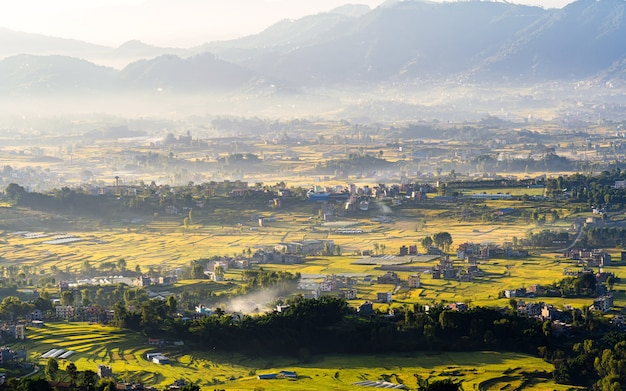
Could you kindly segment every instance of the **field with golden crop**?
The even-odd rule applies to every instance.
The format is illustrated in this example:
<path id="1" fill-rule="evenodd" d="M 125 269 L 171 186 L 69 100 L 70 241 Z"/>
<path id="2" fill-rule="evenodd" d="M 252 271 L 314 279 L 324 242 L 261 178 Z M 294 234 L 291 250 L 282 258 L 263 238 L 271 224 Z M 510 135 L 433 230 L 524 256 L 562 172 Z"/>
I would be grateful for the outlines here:
<path id="1" fill-rule="evenodd" d="M 326 223 L 318 219 L 315 212 L 319 206 L 314 203 L 304 203 L 295 208 L 265 210 L 261 212 L 272 217 L 261 226 L 248 216 L 254 215 L 255 209 L 241 211 L 234 217 L 219 209 L 203 215 L 185 229 L 181 217 L 154 216 L 137 220 L 103 225 L 95 219 L 62 217 L 6 207 L 0 208 L 0 228 L 5 223 L 0 235 L 1 266 L 29 264 L 37 274 L 46 275 L 54 266 L 60 270 L 79 271 L 85 261 L 96 267 L 103 262 L 115 262 L 123 257 L 129 270 L 134 270 L 137 265 L 144 271 L 150 268 L 168 270 L 187 265 L 192 261 L 217 255 L 238 255 L 250 249 L 306 239 L 332 239 L 341 249 L 341 255 L 310 258 L 299 265 L 263 265 L 267 269 L 276 269 L 318 276 L 347 273 L 375 278 L 382 273 L 375 261 L 370 264 L 356 264 L 361 257 L 354 254 L 364 250 L 374 251 L 378 245 L 380 255 L 395 256 L 402 245 L 418 245 L 424 236 L 443 231 L 449 232 L 453 239 L 452 249 L 464 242 L 501 244 L 542 229 L 569 229 L 567 214 L 557 225 L 537 226 L 518 217 L 491 221 L 463 221 L 455 212 L 456 206 L 437 208 L 391 209 L 383 223 L 376 219 L 379 212 L 376 205 L 368 212 L 347 216 L 336 222 Z M 477 305 L 507 305 L 507 300 L 497 298 L 503 290 L 524 287 L 534 284 L 550 284 L 563 278 L 563 268 L 576 266 L 573 262 L 560 257 L 558 253 L 540 253 L 531 250 L 531 257 L 518 259 L 490 259 L 479 264 L 484 274 L 469 282 L 435 280 L 428 274 L 422 274 L 422 287 L 417 291 L 403 287 L 394 294 L 394 303 L 403 304 L 463 301 Z M 377 292 L 396 289 L 365 282 L 357 285 L 358 301 L 375 299 Z M 588 299 L 545 298 L 545 301 L 558 305 L 570 304 L 578 307 L 590 304 Z M 414 267 L 431 268 L 437 261 L 425 261 L 406 257 L 397 261 Z M 505 207 L 528 208 L 522 201 L 490 201 L 492 208 Z M 616 303 L 621 306 L 626 302 L 621 283 L 616 287 Z M 57 237 L 73 237 L 78 241 L 64 244 L 52 244 Z M 358 229 L 363 233 L 341 234 L 335 231 L 343 227 Z M 607 269 L 620 277 L 622 266 L 618 261 Z M 240 271 L 230 270 L 226 277 L 238 281 Z M 618 260 L 620 249 L 609 249 Z M 405 282 L 411 272 L 399 272 Z"/>
<path id="2" fill-rule="evenodd" d="M 226 390 L 284 389 L 289 390 L 353 390 L 364 389 L 353 384 L 364 381 L 385 381 L 404 385 L 410 389 L 417 388 L 417 376 L 432 380 L 450 378 L 462 383 L 465 390 L 497 390 L 510 383 L 522 390 L 564 390 L 568 388 L 554 384 L 550 375 L 552 366 L 540 359 L 522 354 L 487 351 L 466 353 L 432 352 L 419 352 L 396 355 L 315 356 L 307 363 L 301 363 L 294 359 L 277 357 L 252 358 L 226 352 L 196 349 L 191 346 L 178 346 L 168 343 L 160 347 L 149 346 L 143 335 L 110 327 L 83 323 L 51 323 L 42 328 L 27 328 L 28 339 L 13 347 L 27 349 L 30 358 L 44 366 L 47 360 L 39 357 L 51 349 L 71 350 L 76 352 L 66 359 L 59 359 L 60 368 L 64 369 L 68 363 L 73 362 L 79 370 L 95 370 L 98 364 L 110 365 L 115 377 L 121 381 L 138 381 L 163 388 L 179 378 L 197 384 L 204 389 L 215 387 Z M 256 375 L 277 372 L 282 370 L 295 371 L 298 376 L 297 380 L 278 379 L 274 380 L 259 380 Z M 159 352 L 170 358 L 171 364 L 162 366 L 146 360 L 146 353 Z"/>

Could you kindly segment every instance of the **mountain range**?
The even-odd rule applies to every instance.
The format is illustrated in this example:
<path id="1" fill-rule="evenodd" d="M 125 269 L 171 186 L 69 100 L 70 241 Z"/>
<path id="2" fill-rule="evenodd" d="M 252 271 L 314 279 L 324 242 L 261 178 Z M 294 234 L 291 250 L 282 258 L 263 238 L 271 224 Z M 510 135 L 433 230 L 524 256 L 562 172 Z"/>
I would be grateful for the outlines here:
<path id="1" fill-rule="evenodd" d="M 489 1 L 437 2 L 406 0 L 389 1 L 374 9 L 361 5 L 344 6 L 329 12 L 279 22 L 258 34 L 230 41 L 212 42 L 191 49 L 161 48 L 135 41 L 113 48 L 77 41 L 0 29 L 0 92 L 12 94 L 64 91 L 149 91 L 157 89 L 184 92 L 248 91 L 259 86 L 280 86 L 290 89 L 370 84 L 395 85 L 420 82 L 503 83 L 536 83 L 589 80 L 614 83 L 626 81 L 626 0 L 578 0 L 561 9 L 551 9 Z"/>

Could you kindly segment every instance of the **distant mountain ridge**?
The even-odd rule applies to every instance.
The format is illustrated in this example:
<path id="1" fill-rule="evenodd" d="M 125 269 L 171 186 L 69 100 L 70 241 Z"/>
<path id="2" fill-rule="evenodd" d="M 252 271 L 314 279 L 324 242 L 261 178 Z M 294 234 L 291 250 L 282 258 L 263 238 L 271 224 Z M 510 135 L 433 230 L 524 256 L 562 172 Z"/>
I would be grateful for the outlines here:
<path id="1" fill-rule="evenodd" d="M 111 49 L 104 46 L 89 43 L 73 39 L 69 39 L 45 36 L 45 35 L 20 32 L 4 28 L 0 28 L 0 57 L 6 57 L 21 54 L 49 55 L 54 54 L 59 55 L 74 56 L 78 57 L 79 53 L 91 53 L 105 51 Z"/>
<path id="2" fill-rule="evenodd" d="M 387 2 L 372 10 L 362 5 L 347 5 L 328 12 L 279 22 L 258 34 L 230 41 L 214 42 L 190 49 L 160 48 L 132 40 L 117 48 L 109 48 L 83 42 L 22 33 L 0 28 L 0 55 L 25 53 L 0 60 L 0 90 L 5 92 L 68 89 L 148 90 L 162 88 L 178 91 L 233 90 L 249 87 L 263 81 L 274 84 L 309 87 L 357 83 L 398 83 L 419 81 L 524 82 L 568 81 L 588 79 L 626 82 L 626 0 L 579 0 L 561 9 L 549 9 L 490 1 L 438 2 L 404 0 Z M 140 59 L 119 70 L 71 58 Z"/>
<path id="3" fill-rule="evenodd" d="M 111 90 L 115 87 L 116 73 L 114 69 L 101 66 L 83 60 L 65 56 L 54 55 L 46 56 L 34 56 L 25 54 L 7 58 L 0 62 L 0 91 L 7 93 L 42 93 L 77 92 Z"/>

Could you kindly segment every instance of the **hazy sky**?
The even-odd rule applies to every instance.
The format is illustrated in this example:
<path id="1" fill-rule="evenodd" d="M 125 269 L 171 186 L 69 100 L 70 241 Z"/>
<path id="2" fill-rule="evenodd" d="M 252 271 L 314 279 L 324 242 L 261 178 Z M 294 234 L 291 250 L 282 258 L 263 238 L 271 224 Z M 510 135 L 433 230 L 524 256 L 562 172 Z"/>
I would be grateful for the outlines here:
<path id="1" fill-rule="evenodd" d="M 228 39 L 258 32 L 279 20 L 286 18 L 294 19 L 307 15 L 327 11 L 346 3 L 366 4 L 373 8 L 381 4 L 382 0 L 176 0 L 2 0 L 0 4 L 0 27 L 60 37 L 80 39 L 85 41 L 112 46 L 117 46 L 131 39 L 137 39 L 154 45 L 188 47 L 214 40 Z M 513 0 L 513 2 L 543 6 L 547 8 L 560 8 L 573 0 Z"/>

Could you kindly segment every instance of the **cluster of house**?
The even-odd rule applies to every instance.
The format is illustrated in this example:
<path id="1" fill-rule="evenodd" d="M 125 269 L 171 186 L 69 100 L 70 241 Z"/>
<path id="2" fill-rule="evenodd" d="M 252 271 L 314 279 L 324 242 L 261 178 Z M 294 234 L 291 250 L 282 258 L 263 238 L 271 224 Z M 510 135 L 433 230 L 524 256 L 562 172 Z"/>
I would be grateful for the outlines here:
<path id="1" fill-rule="evenodd" d="M 288 253 L 284 253 L 275 249 L 259 249 L 253 254 L 251 262 L 261 264 L 300 264 L 304 262 L 304 256 L 300 254 Z"/>
<path id="2" fill-rule="evenodd" d="M 304 262 L 306 256 L 313 255 L 317 255 L 334 252 L 335 245 L 333 240 L 305 240 L 298 242 L 280 243 L 272 248 L 264 248 L 256 250 L 250 257 L 241 256 L 231 257 L 222 257 L 216 260 L 208 260 L 205 266 L 205 273 L 212 281 L 219 281 L 223 280 L 223 272 L 230 268 L 241 269 L 248 269 L 251 265 L 258 264 L 300 264 Z"/>
<path id="3" fill-rule="evenodd" d="M 169 286 L 175 284 L 179 278 L 175 275 L 169 276 L 160 276 L 157 278 L 151 278 L 148 276 L 139 276 L 133 280 L 132 285 L 139 287 L 146 287 L 152 285 Z"/>
<path id="4" fill-rule="evenodd" d="M 14 362 L 21 361 L 25 361 L 27 357 L 25 349 L 21 349 L 15 350 L 7 346 L 2 346 L 0 349 L 0 365 L 5 365 Z"/>
<path id="5" fill-rule="evenodd" d="M 325 253 L 330 254 L 334 253 L 335 248 L 335 244 L 333 240 L 316 240 L 312 239 L 310 240 L 303 240 L 298 242 L 280 243 L 275 246 L 274 250 L 281 253 L 288 254 L 315 255 L 320 255 Z"/>
<path id="6" fill-rule="evenodd" d="M 586 267 L 582 269 L 576 269 L 564 268 L 563 275 L 569 277 L 579 277 L 585 274 L 595 274 L 597 284 L 598 283 L 606 283 L 610 276 L 611 277 L 615 278 L 614 273 L 610 272 L 606 272 L 601 270 L 595 273 L 592 269 Z M 599 294 L 605 293 L 606 287 L 602 286 L 603 285 L 599 285 L 595 288 L 597 288 Z"/>
<path id="7" fill-rule="evenodd" d="M 409 183 L 407 179 L 403 178 L 400 184 L 393 184 L 389 185 L 381 183 L 371 187 L 367 185 L 361 187 L 354 184 L 348 184 L 345 186 L 337 186 L 325 187 L 317 186 L 310 192 L 317 195 L 326 194 L 344 194 L 349 197 L 348 200 L 353 202 L 359 198 L 366 199 L 376 199 L 380 200 L 387 199 L 409 199 L 418 201 L 426 198 L 426 193 L 436 191 L 431 185 L 427 184 Z"/>
<path id="8" fill-rule="evenodd" d="M 398 274 L 393 271 L 388 271 L 384 274 L 377 277 L 377 284 L 392 284 L 397 286 L 401 284 L 402 282 Z M 366 301 L 357 307 L 357 312 L 362 315 L 371 315 L 373 312 L 373 303 L 370 301 Z M 376 301 L 379 303 L 391 303 L 393 300 L 393 292 L 377 292 L 376 296 Z M 408 275 L 408 282 L 409 288 L 417 288 L 421 287 L 420 274 Z"/>
<path id="9" fill-rule="evenodd" d="M 58 283 L 59 292 L 62 292 L 77 288 L 81 286 L 94 285 L 110 285 L 122 283 L 139 287 L 146 287 L 152 285 L 168 286 L 175 284 L 182 273 L 182 269 L 178 268 L 172 272 L 172 275 L 164 276 L 153 278 L 146 276 L 141 276 L 134 278 L 118 276 L 102 277 L 96 277 L 87 279 L 77 280 L 73 282 L 67 281 L 62 281 Z"/>
<path id="10" fill-rule="evenodd" d="M 484 275 L 478 265 L 478 261 L 485 261 L 495 257 L 511 257 L 515 258 L 528 256 L 528 251 L 520 249 L 515 249 L 509 245 L 501 246 L 494 244 L 479 244 L 468 242 L 460 244 L 457 248 L 456 255 L 459 260 L 465 263 L 461 266 L 456 266 L 449 256 L 445 254 L 438 248 L 430 245 L 426 254 L 440 256 L 439 264 L 434 266 L 431 271 L 431 275 L 435 279 L 458 280 L 464 282 L 470 282 L 474 277 Z"/>
<path id="11" fill-rule="evenodd" d="M 0 326 L 0 340 L 4 341 L 8 338 L 19 340 L 25 340 L 25 329 L 26 325 L 22 323 L 9 323 L 3 322 Z"/>
<path id="12" fill-rule="evenodd" d="M 114 310 L 107 310 L 101 307 L 88 305 L 88 306 L 57 305 L 55 308 L 55 314 L 57 319 L 68 320 L 76 320 L 88 322 L 100 322 L 113 320 L 114 316 Z M 42 313 L 42 317 L 40 320 L 44 318 Z"/>
<path id="13" fill-rule="evenodd" d="M 542 296 L 547 296 L 552 297 L 561 295 L 560 290 L 554 287 L 548 288 L 538 284 L 533 284 L 527 287 L 504 290 L 502 295 L 507 298 L 533 297 Z M 597 282 L 596 289 L 596 297 L 599 298 L 610 296 L 606 286 L 604 285 L 609 277 L 616 277 L 612 272 L 599 271 L 597 273 L 592 270 L 587 268 L 580 270 L 573 270 L 568 268 L 564 268 L 563 275 L 567 277 L 579 277 L 585 274 L 594 274 Z"/>
<path id="14" fill-rule="evenodd" d="M 614 276 L 613 273 L 605 272 L 599 272 L 595 274 L 598 283 L 596 286 L 596 296 L 588 309 L 595 311 L 608 312 L 613 307 L 614 303 L 613 293 L 608 291 L 605 285 L 601 284 L 605 282 L 609 277 Z M 535 297 L 538 296 L 559 296 L 560 292 L 555 288 L 547 289 L 538 284 L 534 284 L 526 288 L 521 288 L 506 290 L 503 293 L 505 298 Z M 534 317 L 541 315 L 543 320 L 553 320 L 552 317 L 548 317 L 548 312 L 538 313 L 545 307 L 549 309 L 552 313 L 557 310 L 552 308 L 550 305 L 546 305 L 542 302 L 534 303 L 526 303 L 522 300 L 518 300 L 518 312 Z M 581 271 L 571 271 L 566 268 L 564 272 L 565 276 L 570 276 L 577 277 L 586 273 L 593 273 L 593 271 L 585 268 Z"/>
<path id="15" fill-rule="evenodd" d="M 537 319 L 541 321 L 549 321 L 551 324 L 551 329 L 554 334 L 563 334 L 568 332 L 572 325 L 566 322 L 570 317 L 572 311 L 576 312 L 579 317 L 581 314 L 581 310 L 570 307 L 563 311 L 553 305 L 542 302 L 531 303 L 527 303 L 520 299 L 517 303 L 517 310 L 518 314 Z"/>
<path id="16" fill-rule="evenodd" d="M 121 391 L 157 391 L 157 388 L 146 386 L 142 383 L 135 382 L 131 383 L 127 382 L 115 383 L 115 389 Z M 61 381 L 47 381 L 54 390 L 77 390 L 79 388 L 69 382 Z M 114 378 L 113 372 L 111 367 L 103 364 L 97 364 L 97 374 L 98 378 Z M 176 390 L 181 388 L 185 385 L 182 381 L 182 387 L 180 381 L 176 381 L 168 388 L 171 390 Z"/>
<path id="17" fill-rule="evenodd" d="M 357 278 L 341 275 L 330 274 L 325 276 L 323 281 L 318 284 L 312 283 L 302 282 L 298 289 L 310 291 L 304 297 L 317 298 L 325 294 L 335 295 L 346 300 L 353 300 L 357 298 L 357 291 L 355 287 L 358 283 Z M 388 271 L 376 278 L 376 283 L 381 284 L 386 284 L 400 286 L 403 282 L 395 271 Z M 408 284 L 409 288 L 419 288 L 421 285 L 420 274 L 408 275 Z M 377 301 L 381 303 L 388 303 L 392 301 L 392 292 L 377 292 Z M 372 283 L 372 277 L 366 276 L 362 278 L 365 283 Z"/>
<path id="18" fill-rule="evenodd" d="M 611 255 L 607 253 L 601 249 L 594 249 L 572 248 L 572 249 L 564 251 L 563 256 L 569 259 L 573 260 L 577 260 L 580 265 L 588 267 L 603 267 L 611 265 Z M 622 255 L 622 259 L 626 259 L 626 251 Z"/>
<path id="19" fill-rule="evenodd" d="M 500 246 L 495 244 L 478 244 L 470 242 L 460 244 L 457 248 L 457 258 L 461 260 L 473 261 L 482 260 L 488 260 L 495 257 L 500 257 L 519 258 L 528 256 L 528 251 L 521 249 L 514 249 L 513 246 L 509 245 Z"/>
<path id="20" fill-rule="evenodd" d="M 401 285 L 402 281 L 397 273 L 393 271 L 387 271 L 386 273 L 377 277 L 377 284 L 386 284 Z M 420 274 L 409 275 L 407 281 L 409 288 L 417 288 L 421 287 L 421 278 Z"/>
<path id="21" fill-rule="evenodd" d="M 416 245 L 412 245 L 406 246 L 407 245 L 402 245 L 399 250 L 399 255 L 401 256 L 414 255 L 418 255 L 418 250 Z"/>
<path id="22" fill-rule="evenodd" d="M 581 315 L 581 310 L 567 306 L 565 309 L 569 314 L 559 309 L 553 305 L 542 302 L 526 302 L 523 300 L 517 300 L 517 313 L 530 317 L 533 317 L 541 320 L 562 321 L 568 318 L 572 311 L 576 311 L 578 316 Z M 614 304 L 614 300 L 612 292 L 607 294 L 593 299 L 593 304 L 589 306 L 589 310 L 595 311 L 606 312 L 610 311 Z"/>
<path id="23" fill-rule="evenodd" d="M 448 255 L 444 255 L 439 260 L 439 264 L 434 266 L 431 271 L 432 279 L 458 280 L 462 282 L 470 282 L 474 277 L 482 275 L 483 273 L 478 266 L 476 257 L 470 257 L 466 258 L 466 264 L 462 266 L 455 266 L 453 262 Z"/>
<path id="24" fill-rule="evenodd" d="M 533 284 L 527 287 L 511 289 L 503 290 L 503 296 L 507 298 L 533 297 L 542 296 L 559 296 L 561 292 L 554 288 L 548 289 L 538 284 Z"/>
<path id="25" fill-rule="evenodd" d="M 340 275 L 331 274 L 326 276 L 319 286 L 318 291 L 320 295 L 331 293 L 336 293 L 341 298 L 348 300 L 352 300 L 357 298 L 357 290 L 353 287 L 357 284 L 357 280 L 351 277 Z"/>

